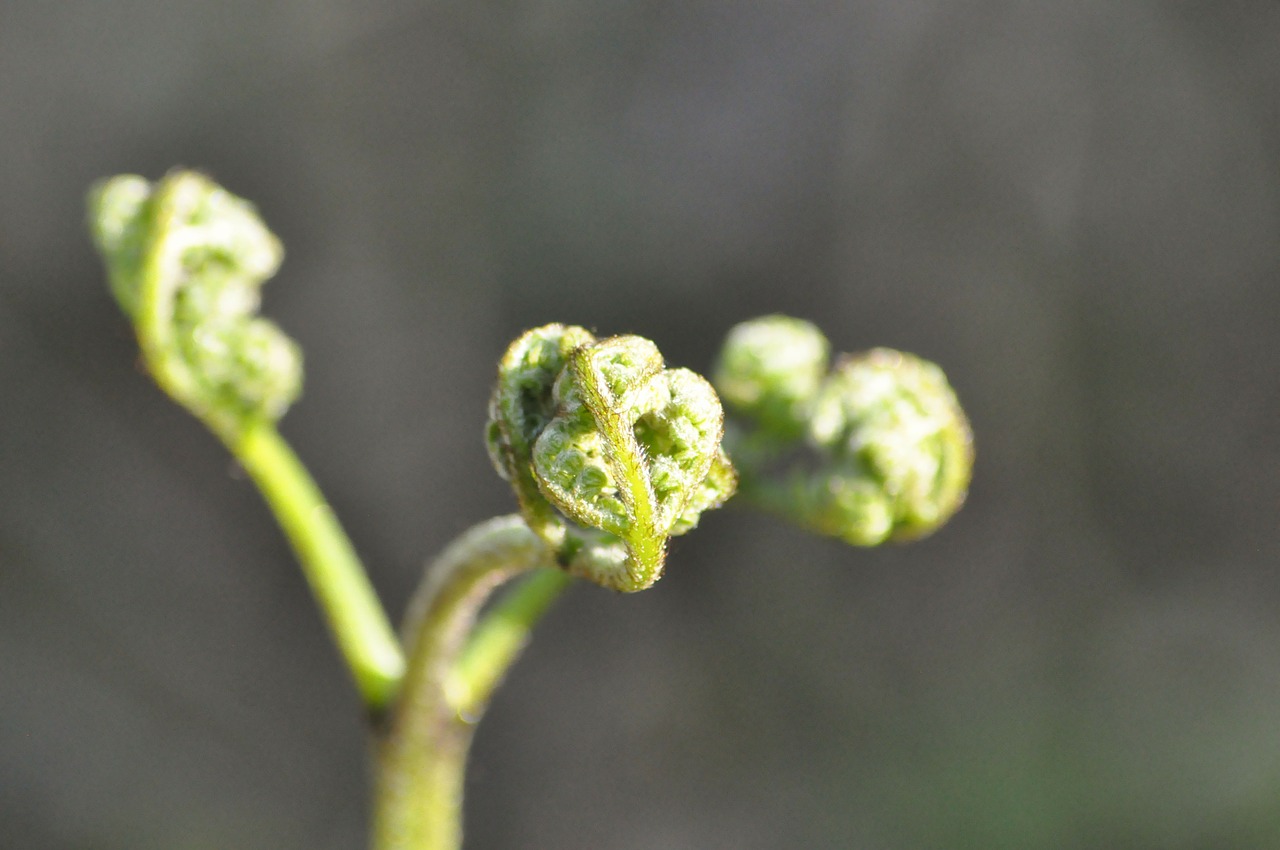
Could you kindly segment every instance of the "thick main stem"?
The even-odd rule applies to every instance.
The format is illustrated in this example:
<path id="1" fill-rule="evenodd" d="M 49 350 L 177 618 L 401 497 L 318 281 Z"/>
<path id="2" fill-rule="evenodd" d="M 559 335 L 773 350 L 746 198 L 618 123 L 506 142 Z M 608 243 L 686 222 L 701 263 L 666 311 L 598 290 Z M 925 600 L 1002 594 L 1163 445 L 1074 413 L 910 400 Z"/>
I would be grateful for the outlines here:
<path id="1" fill-rule="evenodd" d="M 498 518 L 472 528 L 450 546 L 430 568 L 405 620 L 404 640 L 408 653 L 407 669 L 384 736 L 378 742 L 372 850 L 457 850 L 461 847 L 462 791 L 466 759 L 474 728 L 494 687 L 523 645 L 528 630 L 567 581 L 563 574 L 537 573 L 494 610 L 476 632 L 476 641 L 468 644 L 479 611 L 495 588 L 520 573 L 556 566 L 552 551 L 516 516 Z"/>

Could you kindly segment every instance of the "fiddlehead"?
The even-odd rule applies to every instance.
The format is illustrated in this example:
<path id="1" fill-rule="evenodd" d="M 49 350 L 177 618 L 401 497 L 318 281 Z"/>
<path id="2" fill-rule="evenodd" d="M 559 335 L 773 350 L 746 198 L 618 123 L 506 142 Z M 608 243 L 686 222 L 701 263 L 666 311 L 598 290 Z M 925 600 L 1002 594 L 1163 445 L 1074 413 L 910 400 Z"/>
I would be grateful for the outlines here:
<path id="1" fill-rule="evenodd" d="M 926 535 L 944 523 L 964 502 L 973 462 L 972 436 L 966 417 L 941 370 L 934 364 L 905 353 L 879 348 L 860 355 L 842 355 L 828 372 L 828 343 L 810 323 L 775 315 L 743 323 L 730 331 L 714 377 L 732 417 L 727 443 L 741 475 L 744 496 L 813 530 L 862 546 Z"/>
<path id="2" fill-rule="evenodd" d="M 260 286 L 277 270 L 284 252 L 251 205 L 196 172 L 175 171 L 155 184 L 131 175 L 114 177 L 96 185 L 89 197 L 89 223 L 94 241 L 105 262 L 113 295 L 135 327 L 144 365 L 160 387 L 220 437 L 258 487 L 293 547 L 370 711 L 382 711 L 394 695 L 405 667 L 401 648 L 350 541 L 306 469 L 274 427 L 301 390 L 301 355 L 297 345 L 272 323 L 257 316 Z"/>
<path id="3" fill-rule="evenodd" d="M 256 315 L 262 283 L 276 271 L 283 256 L 282 247 L 251 206 L 198 173 L 178 171 L 153 184 L 137 176 L 119 176 L 99 184 L 90 196 L 90 225 L 97 246 L 105 261 L 114 296 L 134 325 L 146 367 L 159 386 L 227 441 L 234 441 L 252 422 L 277 420 L 300 393 L 302 374 L 300 349 L 273 323 Z"/>
<path id="4" fill-rule="evenodd" d="M 733 493 L 737 477 L 720 447 L 724 415 L 715 391 L 705 379 L 686 369 L 667 369 L 654 343 L 638 336 L 621 336 L 598 340 L 582 327 L 549 325 L 526 332 L 511 345 L 501 361 L 486 433 L 490 455 L 498 472 L 513 485 L 527 523 L 574 573 L 615 590 L 634 591 L 650 587 L 661 575 L 667 538 L 694 528 L 702 511 L 718 506 Z"/>

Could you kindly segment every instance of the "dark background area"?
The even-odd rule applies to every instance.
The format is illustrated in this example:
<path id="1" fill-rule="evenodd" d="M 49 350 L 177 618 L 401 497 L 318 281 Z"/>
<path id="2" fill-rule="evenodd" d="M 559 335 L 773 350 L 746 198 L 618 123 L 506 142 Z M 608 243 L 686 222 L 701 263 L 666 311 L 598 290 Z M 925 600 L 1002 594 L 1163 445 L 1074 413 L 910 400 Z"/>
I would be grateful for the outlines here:
<path id="1" fill-rule="evenodd" d="M 969 504 L 943 532 L 907 547 L 857 551 L 736 510 L 719 511 L 674 546 L 664 581 L 629 598 L 579 586 L 549 615 L 479 731 L 467 794 L 468 847 L 573 850 L 1143 848 L 1174 850 L 1280 847 L 1280 434 L 1280 3 L 1260 2 L 581 2 L 114 2 L 7 0 L 0 20 L 0 846 L 38 850 L 349 849 L 365 841 L 367 748 L 356 699 L 278 530 L 216 441 L 150 385 L 84 232 L 83 193 L 96 178 L 196 166 L 257 204 L 289 252 L 263 308 L 305 347 L 307 392 L 282 425 L 333 501 L 397 618 L 425 560 L 472 523 L 514 508 L 479 438 L 496 357 L 521 329 L 554 320 L 654 338 L 672 363 L 706 371 L 727 328 L 758 313 L 785 312 L 818 321 L 840 351 L 894 345 L 942 363 L 973 419 L 979 456 Z"/>

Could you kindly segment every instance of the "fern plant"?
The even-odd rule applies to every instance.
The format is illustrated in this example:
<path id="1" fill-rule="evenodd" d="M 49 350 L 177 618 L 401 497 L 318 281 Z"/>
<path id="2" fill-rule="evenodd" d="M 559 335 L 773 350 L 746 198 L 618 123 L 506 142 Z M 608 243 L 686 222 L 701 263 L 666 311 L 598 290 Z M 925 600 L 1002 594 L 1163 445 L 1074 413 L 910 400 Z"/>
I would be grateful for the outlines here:
<path id="1" fill-rule="evenodd" d="M 136 176 L 111 177 L 90 192 L 90 228 L 116 300 L 136 331 L 144 366 L 158 385 L 216 434 L 256 484 L 292 546 L 368 712 L 375 751 L 372 850 L 457 850 L 461 845 L 462 786 L 468 747 L 491 696 L 525 645 L 535 623 L 572 579 L 582 579 L 625 594 L 650 588 L 663 574 L 668 538 L 690 532 L 704 514 L 735 496 L 819 532 L 862 546 L 928 535 L 963 504 L 973 459 L 972 438 L 965 416 L 939 367 L 908 354 L 882 349 L 831 360 L 828 341 L 813 324 L 779 315 L 748 321 L 730 330 L 711 382 L 688 369 L 668 367 L 654 342 L 633 334 L 600 338 L 580 327 L 552 323 L 521 334 L 500 358 L 484 436 L 493 466 L 513 489 L 519 513 L 480 523 L 455 540 L 426 571 L 398 634 L 393 629 L 351 544 L 310 475 L 275 427 L 303 387 L 302 352 L 275 324 L 257 315 L 260 288 L 282 262 L 282 247 L 249 204 L 194 171 L 176 171 L 153 183 Z"/>

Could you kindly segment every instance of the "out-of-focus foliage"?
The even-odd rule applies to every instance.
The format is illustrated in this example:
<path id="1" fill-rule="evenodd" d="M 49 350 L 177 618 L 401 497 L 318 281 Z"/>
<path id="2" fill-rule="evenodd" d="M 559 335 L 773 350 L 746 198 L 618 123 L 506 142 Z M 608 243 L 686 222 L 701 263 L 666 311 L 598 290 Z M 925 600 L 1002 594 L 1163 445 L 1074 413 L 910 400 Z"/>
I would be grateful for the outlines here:
<path id="1" fill-rule="evenodd" d="M 829 344 L 816 325 L 776 314 L 749 320 L 732 328 L 716 362 L 715 379 L 734 418 L 726 441 L 743 476 L 743 495 L 813 531 L 864 546 L 919 538 L 935 531 L 963 505 L 973 466 L 973 436 L 966 416 L 940 367 L 908 353 L 878 347 L 858 355 L 841 355 L 833 365 L 828 363 Z"/>

